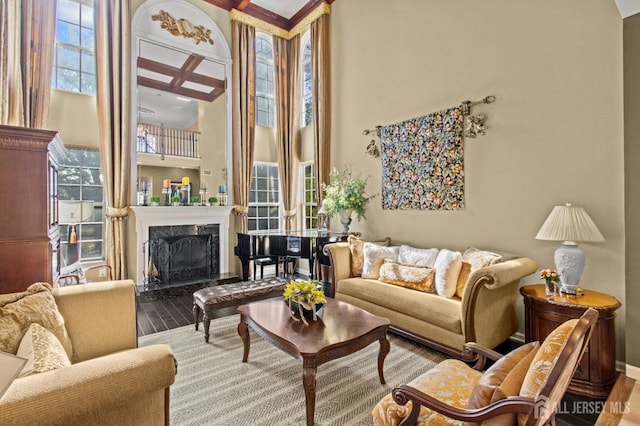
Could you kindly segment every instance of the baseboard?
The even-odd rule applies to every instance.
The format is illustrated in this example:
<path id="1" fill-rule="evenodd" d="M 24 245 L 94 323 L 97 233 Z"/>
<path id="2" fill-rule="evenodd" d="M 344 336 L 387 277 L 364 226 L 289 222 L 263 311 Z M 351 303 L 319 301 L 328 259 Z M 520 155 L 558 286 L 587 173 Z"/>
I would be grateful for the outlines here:
<path id="1" fill-rule="evenodd" d="M 635 380 L 640 380 L 640 367 L 638 367 L 626 364 L 625 367 L 625 372 L 626 376 Z"/>
<path id="2" fill-rule="evenodd" d="M 523 344 L 525 343 L 525 338 L 524 334 L 520 332 L 516 332 L 509 338 L 513 341 L 518 343 Z"/>

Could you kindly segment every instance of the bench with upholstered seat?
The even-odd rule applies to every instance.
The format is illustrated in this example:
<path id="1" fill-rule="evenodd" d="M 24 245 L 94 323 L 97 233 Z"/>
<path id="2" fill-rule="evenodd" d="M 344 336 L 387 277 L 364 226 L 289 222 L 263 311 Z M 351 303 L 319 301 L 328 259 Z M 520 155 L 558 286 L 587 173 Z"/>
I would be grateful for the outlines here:
<path id="1" fill-rule="evenodd" d="M 274 297 L 282 294 L 287 281 L 277 277 L 273 277 L 260 280 L 238 282 L 234 283 L 221 284 L 199 290 L 193 293 L 193 313 L 195 325 L 195 329 L 198 330 L 201 314 L 205 335 L 205 342 L 209 342 L 209 329 L 212 311 L 236 305 L 241 301 L 245 303 L 270 297 Z"/>

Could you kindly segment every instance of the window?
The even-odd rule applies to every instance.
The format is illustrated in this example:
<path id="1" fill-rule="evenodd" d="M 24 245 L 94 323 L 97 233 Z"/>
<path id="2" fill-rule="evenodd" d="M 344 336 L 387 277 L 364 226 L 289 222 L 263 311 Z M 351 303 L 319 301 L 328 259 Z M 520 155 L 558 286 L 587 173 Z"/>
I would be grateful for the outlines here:
<path id="1" fill-rule="evenodd" d="M 74 225 L 78 228 L 76 234 L 79 245 L 80 261 L 87 261 L 104 259 L 103 208 L 103 176 L 100 160 L 100 151 L 93 149 L 71 148 L 68 156 L 61 161 L 59 173 L 59 182 L 58 186 L 61 211 L 60 218 L 60 227 L 62 234 L 62 252 L 66 254 L 69 234 L 69 225 Z M 76 219 L 63 218 L 63 206 L 67 200 L 84 201 L 93 201 L 93 211 L 83 211 L 75 215 Z M 83 203 L 83 208 L 91 207 L 91 203 Z"/>
<path id="2" fill-rule="evenodd" d="M 94 23 L 94 11 L 93 0 L 58 0 L 57 11 L 56 40 L 52 81 L 52 87 L 65 90 L 90 94 L 96 94 L 95 36 Z"/>
<path id="3" fill-rule="evenodd" d="M 248 216 L 248 227 L 249 231 L 264 230 L 276 230 L 280 228 L 280 189 L 278 165 L 275 163 L 255 163 L 253 169 L 251 185 L 249 197 Z"/>
<path id="4" fill-rule="evenodd" d="M 302 164 L 302 174 L 304 181 L 302 186 L 303 190 L 303 212 L 304 210 L 303 225 L 303 229 L 317 229 L 317 208 L 315 184 L 315 176 L 313 163 Z"/>
<path id="5" fill-rule="evenodd" d="M 275 127 L 274 91 L 274 70 L 273 47 L 272 40 L 265 35 L 257 35 L 255 40 L 256 48 L 256 124 L 261 126 L 270 127 Z"/>
<path id="6" fill-rule="evenodd" d="M 302 97 L 302 127 L 312 124 L 313 120 L 312 91 L 312 77 L 311 54 L 311 41 L 309 36 L 307 36 L 302 45 L 302 60 L 301 64 L 302 74 L 302 89 L 301 93 Z"/>

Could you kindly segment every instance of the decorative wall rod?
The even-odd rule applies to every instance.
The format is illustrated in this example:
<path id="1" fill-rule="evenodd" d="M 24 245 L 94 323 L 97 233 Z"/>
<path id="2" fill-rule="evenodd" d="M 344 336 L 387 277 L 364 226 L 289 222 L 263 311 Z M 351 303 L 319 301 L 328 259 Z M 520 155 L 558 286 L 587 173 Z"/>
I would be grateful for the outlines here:
<path id="1" fill-rule="evenodd" d="M 469 115 L 470 113 L 471 106 L 482 104 L 489 104 L 495 102 L 496 98 L 495 96 L 491 95 L 489 96 L 483 98 L 483 99 L 476 101 L 469 101 L 469 100 L 461 102 L 461 107 L 463 115 Z"/>

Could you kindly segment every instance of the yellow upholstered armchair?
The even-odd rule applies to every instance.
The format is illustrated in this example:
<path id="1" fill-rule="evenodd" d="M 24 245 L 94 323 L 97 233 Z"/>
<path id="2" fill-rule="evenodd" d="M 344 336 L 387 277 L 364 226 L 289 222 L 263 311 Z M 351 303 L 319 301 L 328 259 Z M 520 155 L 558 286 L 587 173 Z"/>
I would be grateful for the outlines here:
<path id="1" fill-rule="evenodd" d="M 137 335 L 135 284 L 130 279 L 48 289 L 62 318 L 72 346 L 73 355 L 70 364 L 52 370 L 17 378 L 0 398 L 0 425 L 154 425 L 169 424 L 169 391 L 176 374 L 176 362 L 169 345 L 156 345 L 138 348 Z M 5 308 L 25 295 L 17 293 L 1 295 L 6 302 Z M 38 285 L 43 291 L 47 293 L 45 285 Z"/>
<path id="2" fill-rule="evenodd" d="M 588 309 L 581 318 L 568 321 L 556 328 L 541 345 L 537 342 L 528 343 L 503 356 L 496 352 L 472 343 L 466 345 L 468 350 L 478 355 L 478 362 L 472 367 L 458 360 L 446 360 L 406 385 L 397 387 L 377 404 L 372 413 L 375 425 L 447 425 L 465 422 L 487 425 L 540 425 L 554 423 L 556 411 L 586 348 L 598 318 L 598 312 L 594 309 Z M 487 358 L 496 361 L 485 373 L 480 372 Z"/>

